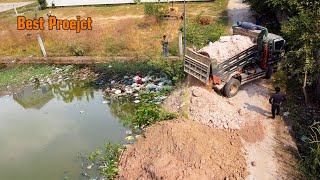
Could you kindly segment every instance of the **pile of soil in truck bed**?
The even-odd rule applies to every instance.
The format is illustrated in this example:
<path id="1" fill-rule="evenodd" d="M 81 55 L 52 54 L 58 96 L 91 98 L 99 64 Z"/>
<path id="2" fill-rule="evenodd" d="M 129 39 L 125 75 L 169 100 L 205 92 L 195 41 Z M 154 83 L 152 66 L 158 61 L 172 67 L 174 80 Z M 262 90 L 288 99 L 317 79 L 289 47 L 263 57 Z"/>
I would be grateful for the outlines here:
<path id="1" fill-rule="evenodd" d="M 172 121 L 166 121 L 155 124 L 148 128 L 144 138 L 140 138 L 137 143 L 129 147 L 121 156 L 119 164 L 119 179 L 196 179 L 245 179 L 248 175 L 246 167 L 246 163 L 240 139 L 239 134 L 233 131 L 212 128 L 189 120 L 174 120 Z"/>
<path id="2" fill-rule="evenodd" d="M 249 37 L 245 36 L 237 35 L 234 35 L 230 36 L 221 36 L 219 40 L 213 43 L 211 41 L 208 46 L 202 48 L 197 52 L 203 52 L 207 53 L 210 57 L 210 58 L 215 59 L 220 63 L 234 56 L 251 47 L 255 44 L 253 42 Z"/>

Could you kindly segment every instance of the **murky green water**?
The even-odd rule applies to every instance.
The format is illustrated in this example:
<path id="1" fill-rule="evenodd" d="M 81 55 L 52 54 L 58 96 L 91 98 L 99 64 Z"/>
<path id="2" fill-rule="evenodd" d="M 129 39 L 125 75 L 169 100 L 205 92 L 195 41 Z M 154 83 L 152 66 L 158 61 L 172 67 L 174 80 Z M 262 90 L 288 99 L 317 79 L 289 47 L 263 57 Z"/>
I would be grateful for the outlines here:
<path id="1" fill-rule="evenodd" d="M 0 180 L 56 180 L 63 179 L 67 176 L 70 179 L 80 179 L 81 169 L 81 159 L 77 158 L 77 153 L 86 154 L 93 151 L 108 142 L 119 143 L 124 143 L 126 127 L 121 124 L 116 114 L 121 112 L 121 103 L 104 104 L 103 92 L 88 87 L 83 83 L 63 82 L 54 86 L 29 86 L 23 91 L 13 96 L 0 97 Z M 126 107 L 129 112 L 131 107 Z"/>

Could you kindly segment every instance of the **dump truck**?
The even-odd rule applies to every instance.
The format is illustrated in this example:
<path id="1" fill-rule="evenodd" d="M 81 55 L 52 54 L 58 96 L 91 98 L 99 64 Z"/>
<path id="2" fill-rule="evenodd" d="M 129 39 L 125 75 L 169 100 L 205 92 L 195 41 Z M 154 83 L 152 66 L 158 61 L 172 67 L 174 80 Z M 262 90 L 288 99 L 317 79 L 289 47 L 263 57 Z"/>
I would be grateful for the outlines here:
<path id="1" fill-rule="evenodd" d="M 261 30 L 253 30 L 245 29 L 241 27 L 233 26 L 233 35 L 240 35 L 249 37 L 254 43 L 254 45 L 248 48 L 232 57 L 227 59 L 222 62 L 210 57 L 206 54 L 196 51 L 190 48 L 186 48 L 186 51 L 184 61 L 184 71 L 207 85 L 211 88 L 216 90 L 226 97 L 232 97 L 236 95 L 241 85 L 260 78 L 265 78 L 270 79 L 273 72 L 277 69 L 277 65 L 284 55 L 285 40 L 281 36 L 270 33 L 265 29 Z"/>

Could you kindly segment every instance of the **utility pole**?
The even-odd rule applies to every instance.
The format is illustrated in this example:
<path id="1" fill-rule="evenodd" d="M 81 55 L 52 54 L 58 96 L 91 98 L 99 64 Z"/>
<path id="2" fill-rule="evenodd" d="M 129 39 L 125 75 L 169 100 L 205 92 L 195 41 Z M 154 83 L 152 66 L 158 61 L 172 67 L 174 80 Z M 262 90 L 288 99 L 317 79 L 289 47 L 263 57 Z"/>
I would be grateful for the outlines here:
<path id="1" fill-rule="evenodd" d="M 184 29 L 183 27 L 184 33 L 184 56 L 186 52 L 186 0 L 184 0 L 184 14 L 183 19 L 184 17 Z"/>

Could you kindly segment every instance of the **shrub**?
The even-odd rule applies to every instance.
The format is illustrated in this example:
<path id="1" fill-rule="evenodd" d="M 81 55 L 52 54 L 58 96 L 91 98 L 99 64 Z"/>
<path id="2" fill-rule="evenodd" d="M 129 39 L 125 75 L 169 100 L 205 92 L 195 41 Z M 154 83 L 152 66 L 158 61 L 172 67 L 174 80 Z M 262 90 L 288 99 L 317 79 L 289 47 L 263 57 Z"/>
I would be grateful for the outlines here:
<path id="1" fill-rule="evenodd" d="M 40 4 L 40 9 L 43 10 L 47 8 L 47 4 L 46 0 L 38 0 L 39 6 Z"/>
<path id="2" fill-rule="evenodd" d="M 174 61 L 167 59 L 162 59 L 160 60 L 153 60 L 149 62 L 151 65 L 159 69 L 163 72 L 170 77 L 174 84 L 183 80 L 186 76 L 183 69 L 183 61 L 180 60 Z"/>
<path id="3" fill-rule="evenodd" d="M 158 22 L 162 21 L 166 13 L 165 10 L 165 6 L 163 4 L 157 3 L 145 3 L 144 6 L 144 12 L 146 16 L 152 16 L 156 18 Z"/>
<path id="4" fill-rule="evenodd" d="M 178 116 L 174 115 L 176 114 L 170 113 L 164 110 L 159 106 L 155 104 L 151 103 L 147 104 L 147 103 L 143 104 L 136 110 L 136 111 L 132 119 L 132 124 L 139 127 L 146 126 L 153 124 L 158 121 L 174 119 Z"/>
<path id="5" fill-rule="evenodd" d="M 52 2 L 52 8 L 55 8 L 56 7 L 54 2 Z"/>
<path id="6" fill-rule="evenodd" d="M 83 45 L 77 44 L 73 44 L 69 46 L 69 51 L 72 55 L 77 56 L 84 56 L 85 52 L 86 54 L 87 49 L 87 47 L 86 49 Z"/>

